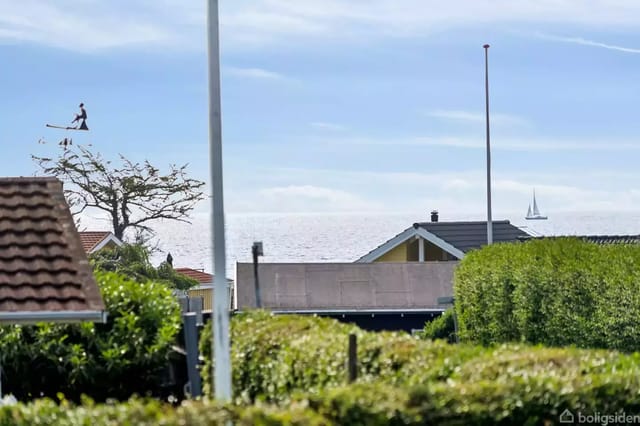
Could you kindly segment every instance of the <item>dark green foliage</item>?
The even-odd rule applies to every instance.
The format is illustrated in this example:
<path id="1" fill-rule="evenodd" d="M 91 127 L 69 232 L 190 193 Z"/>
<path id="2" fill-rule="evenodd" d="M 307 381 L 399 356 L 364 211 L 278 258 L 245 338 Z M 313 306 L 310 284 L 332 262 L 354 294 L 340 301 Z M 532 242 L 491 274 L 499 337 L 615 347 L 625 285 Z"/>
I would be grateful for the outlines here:
<path id="1" fill-rule="evenodd" d="M 166 262 L 161 263 L 157 268 L 152 265 L 149 259 L 149 251 L 143 244 L 123 244 L 122 246 L 111 248 L 107 248 L 90 255 L 90 261 L 95 270 L 115 272 L 126 276 L 131 279 L 141 282 L 151 280 L 155 282 L 164 284 L 173 289 L 186 290 L 198 284 L 197 281 L 176 272 L 171 265 Z"/>
<path id="2" fill-rule="evenodd" d="M 461 338 L 486 344 L 497 342 L 520 341 L 556 346 L 574 345 L 580 347 L 610 348 L 625 351 L 640 351 L 640 328 L 636 325 L 640 314 L 640 247 L 629 245 L 600 246 L 573 238 L 563 238 L 532 241 L 518 244 L 496 244 L 468 254 L 456 270 L 454 291 L 456 297 Z"/>
<path id="3" fill-rule="evenodd" d="M 455 334 L 454 309 L 450 308 L 445 311 L 441 316 L 431 321 L 426 323 L 424 329 L 419 335 L 421 338 L 430 339 L 443 339 L 450 343 L 455 343 L 456 339 Z"/>
<path id="4" fill-rule="evenodd" d="M 106 324 L 83 323 L 66 325 L 60 324 L 42 324 L 31 326 L 8 326 L 0 328 L 0 361 L 3 367 L 3 392 L 13 394 L 21 400 L 41 396 L 54 396 L 59 392 L 76 401 L 82 393 L 99 400 L 110 398 L 126 399 L 133 394 L 158 393 L 163 368 L 167 366 L 167 357 L 180 326 L 179 306 L 167 287 L 152 282 L 138 283 L 116 274 L 98 272 L 96 276 L 108 313 L 108 320 Z"/>

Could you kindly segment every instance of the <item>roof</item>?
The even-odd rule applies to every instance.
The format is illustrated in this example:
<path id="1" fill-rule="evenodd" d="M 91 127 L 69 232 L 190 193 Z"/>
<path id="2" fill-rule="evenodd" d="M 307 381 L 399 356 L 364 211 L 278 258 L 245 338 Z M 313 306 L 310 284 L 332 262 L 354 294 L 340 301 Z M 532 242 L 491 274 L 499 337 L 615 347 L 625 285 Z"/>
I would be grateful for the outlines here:
<path id="1" fill-rule="evenodd" d="M 462 259 L 467 251 L 477 249 L 486 244 L 487 238 L 487 221 L 462 221 L 460 222 L 432 222 L 414 223 L 412 227 L 408 228 L 402 232 L 379 246 L 360 258 L 355 262 L 360 263 L 372 262 L 399 245 L 414 237 L 420 237 L 434 244 L 458 259 Z M 494 243 L 517 241 L 522 238 L 532 237 L 527 232 L 513 225 L 507 220 L 501 221 L 492 221 L 493 239 Z"/>
<path id="2" fill-rule="evenodd" d="M 542 236 L 530 237 L 522 238 L 522 240 L 534 239 L 565 238 L 576 238 L 584 240 L 590 242 L 602 245 L 617 244 L 640 244 L 640 235 L 581 235 L 568 235 L 566 236 Z"/>
<path id="3" fill-rule="evenodd" d="M 102 299 L 63 193 L 62 183 L 54 178 L 0 178 L 0 322 L 16 322 L 61 321 L 66 322 L 87 320 L 102 321 L 106 319 Z"/>
<path id="4" fill-rule="evenodd" d="M 437 236 L 465 253 L 473 249 L 479 248 L 487 243 L 487 221 L 469 221 L 467 222 L 426 222 L 414 224 L 414 228 L 419 227 Z M 493 239 L 493 243 L 508 242 L 512 242 L 524 237 L 529 237 L 528 233 L 513 225 L 507 220 L 500 221 L 492 221 Z"/>
<path id="5" fill-rule="evenodd" d="M 117 245 L 121 247 L 122 243 L 111 231 L 83 231 L 79 232 L 81 243 L 83 248 L 86 253 L 92 253 L 101 249 L 110 242 L 112 242 Z"/>
<path id="6" fill-rule="evenodd" d="M 206 273 L 202 271 L 189 268 L 177 268 L 174 270 L 178 273 L 198 281 L 199 284 L 212 284 L 214 277 L 212 274 Z"/>
<path id="7" fill-rule="evenodd" d="M 451 295 L 453 291 L 453 274 L 458 262 L 451 262 L 345 263 L 260 263 L 259 268 L 259 282 L 262 307 L 277 312 L 319 313 L 324 312 L 342 313 L 423 312 L 441 312 L 447 307 L 438 304 L 438 298 Z M 243 310 L 256 307 L 256 302 L 253 263 L 237 263 L 236 276 L 237 308 Z"/>

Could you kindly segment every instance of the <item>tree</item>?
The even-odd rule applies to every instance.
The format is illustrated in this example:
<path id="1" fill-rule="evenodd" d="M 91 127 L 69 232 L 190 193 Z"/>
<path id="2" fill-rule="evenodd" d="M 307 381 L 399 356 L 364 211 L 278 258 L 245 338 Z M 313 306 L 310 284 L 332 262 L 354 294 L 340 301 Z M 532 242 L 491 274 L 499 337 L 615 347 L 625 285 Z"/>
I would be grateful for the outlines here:
<path id="1" fill-rule="evenodd" d="M 115 272 L 135 281 L 141 282 L 152 281 L 163 284 L 170 288 L 180 290 L 186 290 L 197 285 L 197 281 L 176 272 L 172 266 L 167 262 L 162 262 L 157 268 L 152 265 L 149 259 L 149 249 L 141 244 L 126 244 L 110 249 L 106 248 L 90 255 L 90 262 L 96 271 Z"/>
<path id="2" fill-rule="evenodd" d="M 187 217 L 198 201 L 205 199 L 202 190 L 204 182 L 188 177 L 186 171 L 187 165 L 177 166 L 171 164 L 169 174 L 163 174 L 146 160 L 142 163 L 132 162 L 120 154 L 120 164 L 117 168 L 98 153 L 94 153 L 81 145 L 75 148 L 66 150 L 56 159 L 31 156 L 44 174 L 57 177 L 65 183 L 65 195 L 74 216 L 90 208 L 95 208 L 106 212 L 110 217 L 115 236 L 122 239 L 125 231 L 130 228 L 139 231 L 151 231 L 147 223 L 159 219 L 170 219 L 189 223 Z"/>

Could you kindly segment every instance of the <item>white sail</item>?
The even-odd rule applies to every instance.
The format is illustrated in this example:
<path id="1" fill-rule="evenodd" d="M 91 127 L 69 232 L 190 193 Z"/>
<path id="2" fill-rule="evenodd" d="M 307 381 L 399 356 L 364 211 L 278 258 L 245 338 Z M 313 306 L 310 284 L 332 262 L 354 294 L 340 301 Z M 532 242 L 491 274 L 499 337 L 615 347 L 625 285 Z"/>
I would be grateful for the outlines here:
<path id="1" fill-rule="evenodd" d="M 537 205 L 535 196 L 535 192 L 534 190 L 533 199 L 533 215 L 536 216 L 540 216 L 540 212 Z"/>
<path id="2" fill-rule="evenodd" d="M 533 203 L 530 203 L 528 208 L 527 215 L 524 219 L 531 220 L 546 220 L 548 216 L 543 216 L 540 212 L 537 203 L 535 195 L 535 189 L 533 192 Z"/>

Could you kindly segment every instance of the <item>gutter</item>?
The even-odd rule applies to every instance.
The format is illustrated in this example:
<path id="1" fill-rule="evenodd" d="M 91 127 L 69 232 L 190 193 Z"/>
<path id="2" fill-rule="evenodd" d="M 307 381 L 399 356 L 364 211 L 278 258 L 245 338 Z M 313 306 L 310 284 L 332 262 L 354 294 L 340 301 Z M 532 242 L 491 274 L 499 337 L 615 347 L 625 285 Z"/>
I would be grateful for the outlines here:
<path id="1" fill-rule="evenodd" d="M 99 323 L 106 323 L 108 314 L 106 311 L 101 311 L 86 310 L 82 311 L 30 311 L 8 312 L 0 312 L 0 323 L 23 324 L 45 322 L 63 322 L 67 323 L 76 322 L 89 321 Z"/>

